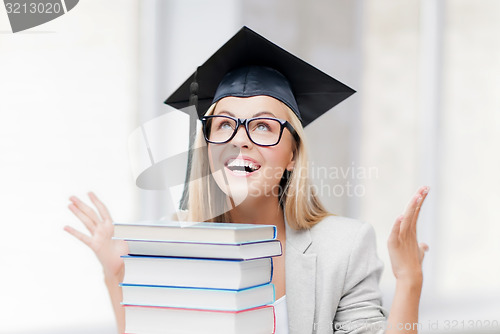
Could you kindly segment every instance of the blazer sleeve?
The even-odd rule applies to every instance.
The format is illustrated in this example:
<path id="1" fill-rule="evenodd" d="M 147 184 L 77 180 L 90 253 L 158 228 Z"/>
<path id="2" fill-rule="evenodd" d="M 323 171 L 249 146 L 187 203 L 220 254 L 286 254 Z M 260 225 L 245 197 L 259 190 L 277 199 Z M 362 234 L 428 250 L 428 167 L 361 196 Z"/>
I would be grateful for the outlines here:
<path id="1" fill-rule="evenodd" d="M 382 306 L 382 294 L 379 287 L 379 281 L 384 267 L 383 262 L 377 257 L 375 232 L 372 226 L 367 223 L 362 223 L 353 240 L 346 273 L 344 288 L 342 294 L 333 322 L 334 333 L 342 334 L 347 333 L 351 334 L 372 333 L 384 333 L 388 312 Z"/>

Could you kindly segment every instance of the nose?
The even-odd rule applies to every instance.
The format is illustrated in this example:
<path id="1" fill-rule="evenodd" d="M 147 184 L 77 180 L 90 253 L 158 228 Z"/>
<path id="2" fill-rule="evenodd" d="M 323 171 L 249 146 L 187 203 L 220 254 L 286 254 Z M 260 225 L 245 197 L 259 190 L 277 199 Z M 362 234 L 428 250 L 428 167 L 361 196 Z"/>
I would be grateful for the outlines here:
<path id="1" fill-rule="evenodd" d="M 230 142 L 234 145 L 240 147 L 245 147 L 250 148 L 253 144 L 248 136 L 244 125 L 240 125 L 238 128 L 236 133 Z"/>

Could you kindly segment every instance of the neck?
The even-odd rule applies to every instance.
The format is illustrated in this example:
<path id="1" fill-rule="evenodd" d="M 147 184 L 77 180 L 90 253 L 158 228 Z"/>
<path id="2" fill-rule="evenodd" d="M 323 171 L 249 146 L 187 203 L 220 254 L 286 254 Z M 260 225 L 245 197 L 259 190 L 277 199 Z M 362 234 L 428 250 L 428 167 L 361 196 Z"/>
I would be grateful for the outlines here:
<path id="1" fill-rule="evenodd" d="M 267 198 L 250 203 L 246 201 L 231 210 L 230 209 L 231 221 L 235 223 L 259 224 L 268 225 L 274 225 L 277 227 L 278 237 L 280 239 L 285 236 L 285 225 L 283 211 L 281 207 L 279 206 L 277 197 Z"/>

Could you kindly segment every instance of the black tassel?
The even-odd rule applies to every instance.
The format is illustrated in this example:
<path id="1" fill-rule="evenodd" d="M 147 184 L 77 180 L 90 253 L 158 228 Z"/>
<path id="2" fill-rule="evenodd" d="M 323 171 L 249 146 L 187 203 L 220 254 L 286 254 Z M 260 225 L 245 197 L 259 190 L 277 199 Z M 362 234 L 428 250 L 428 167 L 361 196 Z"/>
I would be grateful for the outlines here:
<path id="1" fill-rule="evenodd" d="M 198 90 L 199 86 L 197 80 L 197 76 L 198 68 L 194 74 L 193 81 L 190 86 L 190 92 L 189 105 L 194 106 L 196 113 L 195 117 L 190 117 L 189 142 L 188 161 L 183 193 L 180 201 L 179 210 L 187 210 L 188 208 L 189 193 L 188 193 L 190 178 L 190 173 L 192 165 L 192 161 L 193 149 L 195 139 L 196 131 L 196 124 L 198 112 Z"/>

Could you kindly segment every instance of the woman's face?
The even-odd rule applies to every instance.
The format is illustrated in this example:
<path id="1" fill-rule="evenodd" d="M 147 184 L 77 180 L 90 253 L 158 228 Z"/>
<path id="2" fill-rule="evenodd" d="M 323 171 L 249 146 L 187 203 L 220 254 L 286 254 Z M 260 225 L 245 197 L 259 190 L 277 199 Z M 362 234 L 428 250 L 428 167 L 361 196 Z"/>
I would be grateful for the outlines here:
<path id="1" fill-rule="evenodd" d="M 214 179 L 222 191 L 233 199 L 236 206 L 247 200 L 275 196 L 279 193 L 279 184 L 285 169 L 292 170 L 294 164 L 293 143 L 294 139 L 289 131 L 285 127 L 278 145 L 266 147 L 254 144 L 249 138 L 244 127 L 240 126 L 236 134 L 229 142 L 222 144 L 208 144 L 208 153 L 210 166 Z M 229 97 L 224 98 L 218 101 L 213 115 L 224 115 L 244 119 L 256 117 L 268 117 L 277 118 L 289 121 L 289 112 L 286 106 L 278 100 L 268 96 L 256 96 L 247 98 Z"/>

